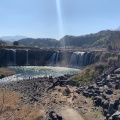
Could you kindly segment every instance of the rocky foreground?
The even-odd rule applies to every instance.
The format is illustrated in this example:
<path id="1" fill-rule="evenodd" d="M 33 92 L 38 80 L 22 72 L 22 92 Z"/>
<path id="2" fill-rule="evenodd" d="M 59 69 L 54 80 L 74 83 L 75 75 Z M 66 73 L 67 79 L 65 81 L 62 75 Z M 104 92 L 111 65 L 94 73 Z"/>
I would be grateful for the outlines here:
<path id="1" fill-rule="evenodd" d="M 27 80 L 15 82 L 4 86 L 5 90 L 16 92 L 21 94 L 21 104 L 28 104 L 28 103 L 32 106 L 39 106 L 39 108 L 43 109 L 44 113 L 43 117 L 40 119 L 47 120 L 106 120 L 120 120 L 120 69 L 116 68 L 118 69 L 113 69 L 103 74 L 98 78 L 88 85 L 83 85 L 76 83 L 69 79 L 71 76 L 67 75 L 55 78 L 49 77 L 31 79 L 31 78 Z"/>

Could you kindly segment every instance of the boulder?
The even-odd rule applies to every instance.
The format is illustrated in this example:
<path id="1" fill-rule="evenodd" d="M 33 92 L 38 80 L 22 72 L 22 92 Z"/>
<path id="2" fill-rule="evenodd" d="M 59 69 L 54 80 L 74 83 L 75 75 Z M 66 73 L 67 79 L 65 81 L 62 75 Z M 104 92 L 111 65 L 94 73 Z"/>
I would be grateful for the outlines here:
<path id="1" fill-rule="evenodd" d="M 69 88 L 67 86 L 63 92 L 62 92 L 64 96 L 69 96 L 71 92 Z"/>
<path id="2" fill-rule="evenodd" d="M 106 116 L 107 116 L 108 112 L 108 110 L 107 109 L 103 109 L 103 115 Z"/>
<path id="3" fill-rule="evenodd" d="M 115 84 L 115 88 L 116 90 L 120 89 L 120 84 Z"/>
<path id="4" fill-rule="evenodd" d="M 109 103 L 108 113 L 111 115 L 115 113 L 116 111 L 114 108 L 114 103 L 112 102 Z"/>
<path id="5" fill-rule="evenodd" d="M 110 95 L 113 94 L 113 90 L 111 89 L 107 89 L 106 92 L 106 94 Z"/>
<path id="6" fill-rule="evenodd" d="M 108 109 L 109 105 L 109 102 L 105 100 L 103 101 L 102 102 L 102 108 L 104 109 Z"/>
<path id="7" fill-rule="evenodd" d="M 62 120 L 62 116 L 57 114 L 53 111 L 50 111 L 49 113 L 49 117 L 53 120 Z"/>
<path id="8" fill-rule="evenodd" d="M 120 120 L 120 111 L 116 111 L 112 116 L 112 120 Z"/>
<path id="9" fill-rule="evenodd" d="M 68 84 L 72 86 L 76 86 L 77 84 L 75 81 L 71 80 L 70 80 L 69 79 Z"/>
<path id="10" fill-rule="evenodd" d="M 83 91 L 83 95 L 86 97 L 88 97 L 88 91 Z"/>
<path id="11" fill-rule="evenodd" d="M 114 73 L 116 74 L 120 74 L 120 68 L 119 68 L 115 70 Z"/>
<path id="12" fill-rule="evenodd" d="M 94 104 L 97 106 L 101 106 L 102 100 L 102 98 L 98 96 L 94 97 Z"/>
<path id="13" fill-rule="evenodd" d="M 115 100 L 114 105 L 114 109 L 118 110 L 118 105 L 119 107 L 120 101 L 119 100 Z"/>

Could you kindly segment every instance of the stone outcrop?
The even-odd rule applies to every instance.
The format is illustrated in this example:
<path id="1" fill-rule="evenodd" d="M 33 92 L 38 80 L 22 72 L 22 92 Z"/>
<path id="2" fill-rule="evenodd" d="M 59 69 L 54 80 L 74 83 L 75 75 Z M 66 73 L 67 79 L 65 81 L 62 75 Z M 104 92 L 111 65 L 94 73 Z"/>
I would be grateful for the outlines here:
<path id="1" fill-rule="evenodd" d="M 106 118 L 106 120 L 120 120 L 120 77 L 118 73 L 118 71 L 120 68 L 118 69 L 112 68 L 114 69 L 112 69 L 107 72 L 103 74 L 97 79 L 95 81 L 94 85 L 89 85 L 85 87 L 87 88 L 83 89 L 82 86 L 80 90 L 80 87 L 77 92 L 80 93 L 81 93 L 86 97 L 90 97 L 93 101 L 94 105 L 99 107 L 99 106 L 103 108 L 103 114 Z"/>

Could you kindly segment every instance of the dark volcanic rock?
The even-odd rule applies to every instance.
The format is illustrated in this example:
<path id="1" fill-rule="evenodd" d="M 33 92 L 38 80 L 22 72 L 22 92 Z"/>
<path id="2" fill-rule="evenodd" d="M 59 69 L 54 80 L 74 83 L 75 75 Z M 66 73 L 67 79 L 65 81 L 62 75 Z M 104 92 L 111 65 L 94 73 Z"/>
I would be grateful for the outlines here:
<path id="1" fill-rule="evenodd" d="M 51 111 L 49 113 L 49 118 L 50 116 L 51 120 L 62 120 L 62 116 L 57 114 L 55 113 L 57 112 Z"/>

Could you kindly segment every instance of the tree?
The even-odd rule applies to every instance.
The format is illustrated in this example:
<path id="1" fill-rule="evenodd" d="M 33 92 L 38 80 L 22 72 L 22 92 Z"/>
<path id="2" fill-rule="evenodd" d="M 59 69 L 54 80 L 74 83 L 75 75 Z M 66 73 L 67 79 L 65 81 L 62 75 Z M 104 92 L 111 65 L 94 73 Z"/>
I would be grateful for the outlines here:
<path id="1" fill-rule="evenodd" d="M 18 41 L 14 41 L 13 44 L 14 45 L 19 45 L 19 42 Z"/>

